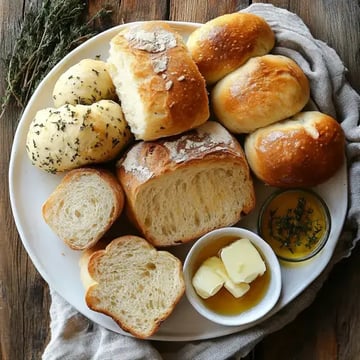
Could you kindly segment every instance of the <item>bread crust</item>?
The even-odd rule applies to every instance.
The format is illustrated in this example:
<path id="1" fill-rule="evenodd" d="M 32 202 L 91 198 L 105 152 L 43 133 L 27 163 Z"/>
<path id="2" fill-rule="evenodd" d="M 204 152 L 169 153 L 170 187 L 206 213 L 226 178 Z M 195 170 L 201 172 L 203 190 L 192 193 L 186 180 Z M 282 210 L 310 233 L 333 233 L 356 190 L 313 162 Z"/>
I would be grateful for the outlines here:
<path id="1" fill-rule="evenodd" d="M 248 136 L 245 141 L 245 151 L 250 167 L 256 176 L 268 185 L 284 188 L 299 187 L 311 187 L 322 183 L 335 174 L 344 161 L 344 152 L 345 140 L 343 130 L 337 121 L 328 115 L 318 112 L 310 111 L 300 113 L 288 120 L 259 129 Z"/>
<path id="2" fill-rule="evenodd" d="M 203 167 L 208 168 L 215 167 L 222 163 L 228 163 L 235 167 L 243 167 L 245 174 L 244 183 L 249 192 L 248 196 L 251 200 L 245 204 L 243 208 L 238 211 L 231 224 L 224 223 L 223 226 L 232 225 L 239 221 L 242 216 L 247 214 L 255 207 L 255 194 L 249 168 L 242 148 L 238 141 L 219 124 L 209 120 L 207 123 L 194 130 L 188 132 L 184 134 L 167 139 L 162 139 L 152 142 L 141 142 L 132 147 L 117 163 L 116 173 L 126 195 L 126 211 L 129 218 L 145 237 L 149 241 L 156 246 L 170 246 L 188 242 L 215 228 L 199 229 L 187 238 L 175 239 L 169 238 L 165 241 L 161 241 L 154 236 L 136 212 L 136 204 L 139 191 L 145 186 L 149 186 L 164 175 L 174 173 L 179 170 Z"/>
<path id="3" fill-rule="evenodd" d="M 257 129 L 292 116 L 302 110 L 309 100 L 310 96 L 310 88 L 308 80 L 301 68 L 290 58 L 279 55 L 266 55 L 250 59 L 247 63 L 218 82 L 212 91 L 211 98 L 214 112 L 221 123 L 230 131 L 236 134 L 249 133 Z"/>
<path id="4" fill-rule="evenodd" d="M 89 308 L 93 310 L 109 316 L 125 331 L 138 338 L 146 339 L 156 333 L 162 323 L 173 311 L 185 292 L 185 283 L 183 278 L 182 265 L 181 261 L 173 255 L 167 252 L 162 251 L 158 251 L 144 239 L 137 236 L 130 235 L 126 235 L 113 240 L 105 247 L 105 243 L 101 244 L 103 248 L 96 248 L 87 250 L 82 256 L 79 263 L 82 276 L 83 284 L 85 288 L 85 300 Z M 165 254 L 173 260 L 173 273 L 178 274 L 175 280 L 178 284 L 177 292 L 172 298 L 172 302 L 168 309 L 160 314 L 156 321 L 153 322 L 151 329 L 145 332 L 140 331 L 136 328 L 127 324 L 126 320 L 116 316 L 113 312 L 100 304 L 101 299 L 94 291 L 100 284 L 101 280 L 97 274 L 101 258 L 106 255 L 117 249 L 120 251 L 122 247 L 128 246 L 132 243 L 137 243 L 137 246 L 142 246 L 150 252 L 155 252 L 158 254 Z M 110 272 L 115 269 L 109 269 Z"/>
<path id="5" fill-rule="evenodd" d="M 121 101 L 125 116 L 136 138 L 144 140 L 152 140 L 181 133 L 204 123 L 209 118 L 209 107 L 205 81 L 188 52 L 181 36 L 173 30 L 168 24 L 158 21 L 152 21 L 131 26 L 123 30 L 111 40 L 110 45 L 109 70 L 115 84 L 117 93 Z M 127 64 L 128 70 L 133 76 L 132 82 L 137 85 L 137 93 L 142 104 L 131 104 L 124 96 L 127 84 L 119 85 L 122 70 L 119 66 L 120 61 Z M 132 116 L 134 106 L 143 106 L 143 114 L 145 125 L 144 130 L 139 130 L 137 124 L 139 120 Z M 149 36 L 149 34 L 159 38 L 163 36 L 166 40 L 157 47 L 156 41 L 142 44 L 144 40 L 141 36 Z M 170 39 L 168 44 L 166 37 Z"/>
<path id="6" fill-rule="evenodd" d="M 71 184 L 83 176 L 91 174 L 95 174 L 107 183 L 112 192 L 114 201 L 113 204 L 113 210 L 111 216 L 108 220 L 106 226 L 97 235 L 97 236 L 87 242 L 86 246 L 81 246 L 67 238 L 61 238 L 72 250 L 82 250 L 87 249 L 95 245 L 112 225 L 120 215 L 124 207 L 125 197 L 122 187 L 114 175 L 110 171 L 99 168 L 78 168 L 70 171 L 65 175 L 60 183 L 45 202 L 42 207 L 42 215 L 46 223 L 56 232 L 53 223 L 55 219 L 52 218 L 52 210 L 57 207 L 58 203 L 62 200 L 61 193 L 66 189 L 68 189 Z"/>
<path id="7" fill-rule="evenodd" d="M 190 34 L 187 44 L 189 50 L 200 71 L 205 78 L 208 84 L 213 84 L 245 63 L 249 58 L 266 54 L 272 49 L 275 43 L 275 37 L 273 31 L 264 19 L 254 14 L 244 13 L 234 13 L 223 15 L 213 19 L 203 25 Z"/>

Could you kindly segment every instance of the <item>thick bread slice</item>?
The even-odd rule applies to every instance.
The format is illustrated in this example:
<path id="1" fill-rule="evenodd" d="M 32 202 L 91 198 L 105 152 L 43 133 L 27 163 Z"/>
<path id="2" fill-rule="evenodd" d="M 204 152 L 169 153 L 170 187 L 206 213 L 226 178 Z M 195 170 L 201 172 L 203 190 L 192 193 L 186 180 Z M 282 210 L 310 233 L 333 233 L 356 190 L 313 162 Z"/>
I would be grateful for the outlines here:
<path id="1" fill-rule="evenodd" d="M 238 222 L 243 215 L 249 213 L 255 205 L 255 197 L 253 185 L 244 153 L 239 143 L 226 129 L 216 122 L 208 121 L 207 123 L 185 134 L 166 140 L 159 140 L 155 142 L 141 142 L 131 148 L 128 152 L 117 164 L 117 175 L 124 189 L 127 200 L 127 211 L 129 216 L 145 237 L 149 241 L 156 246 L 169 246 L 191 241 L 216 228 L 232 225 Z"/>
<path id="2" fill-rule="evenodd" d="M 160 21 L 152 21 L 126 27 L 110 41 L 109 71 L 116 89 L 126 119 L 136 139 L 152 140 L 181 133 L 204 123 L 209 118 L 209 107 L 205 81 L 187 50 L 182 37 L 167 24 Z"/>
<path id="3" fill-rule="evenodd" d="M 124 330 L 139 338 L 146 338 L 154 334 L 162 322 L 169 316 L 184 293 L 185 287 L 183 277 L 181 261 L 167 251 L 158 251 L 144 239 L 134 236 L 123 236 L 113 240 L 104 250 L 99 250 L 91 254 L 91 249 L 85 252 L 80 262 L 82 278 L 86 291 L 85 299 L 88 307 L 94 310 L 111 316 L 118 324 Z"/>
<path id="4" fill-rule="evenodd" d="M 81 250 L 86 249 L 94 245 L 110 227 L 120 215 L 124 205 L 124 194 L 120 184 L 115 177 L 111 173 L 101 169 L 85 168 L 81 168 L 68 172 L 58 186 L 46 201 L 42 208 L 43 217 L 46 222 L 58 236 L 70 247 L 75 250 Z"/>

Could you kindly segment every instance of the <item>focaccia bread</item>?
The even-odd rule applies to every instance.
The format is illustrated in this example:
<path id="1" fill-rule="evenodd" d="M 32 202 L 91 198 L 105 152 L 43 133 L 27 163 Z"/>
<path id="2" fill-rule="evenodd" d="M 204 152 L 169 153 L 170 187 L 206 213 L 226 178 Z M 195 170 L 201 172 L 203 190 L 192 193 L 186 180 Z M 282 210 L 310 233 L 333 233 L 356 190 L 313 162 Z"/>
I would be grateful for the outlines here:
<path id="1" fill-rule="evenodd" d="M 148 338 L 156 332 L 161 324 L 172 312 L 184 293 L 185 287 L 182 270 L 182 265 L 179 259 L 167 251 L 158 251 L 143 238 L 128 235 L 120 237 L 111 241 L 104 250 L 94 249 L 89 249 L 81 256 L 80 263 L 81 278 L 86 290 L 85 299 L 89 308 L 95 311 L 103 313 L 112 317 L 122 329 L 139 338 Z"/>
<path id="2" fill-rule="evenodd" d="M 48 198 L 42 207 L 42 214 L 45 221 L 62 241 L 63 240 L 70 248 L 76 250 L 84 250 L 96 244 L 121 214 L 124 204 L 124 193 L 119 183 L 114 175 L 104 169 L 84 168 L 80 168 L 68 172 L 57 187 Z"/>
<path id="3" fill-rule="evenodd" d="M 112 100 L 116 100 L 116 95 L 115 88 L 107 68 L 108 66 L 106 62 L 100 60 L 84 59 L 72 66 L 59 77 L 55 84 L 52 96 L 55 108 L 67 104 L 73 104 L 71 105 L 81 104 L 88 105 L 103 99 Z"/>
<path id="4" fill-rule="evenodd" d="M 118 33 L 110 42 L 109 70 L 122 106 L 125 117 L 136 139 L 152 140 L 181 133 L 204 123 L 209 118 L 209 108 L 205 82 L 192 58 L 188 52 L 181 36 L 166 23 L 157 21 L 152 21 L 127 27 Z"/>
<path id="5" fill-rule="evenodd" d="M 246 13 L 233 13 L 223 15 L 215 18 L 202 25 L 190 35 L 187 42 L 187 46 L 200 71 L 205 78 L 208 84 L 212 84 L 216 82 L 245 63 L 250 57 L 265 55 L 272 49 L 275 43 L 275 37 L 273 31 L 264 19 L 254 14 Z"/>
<path id="6" fill-rule="evenodd" d="M 110 100 L 102 100 L 91 105 L 65 105 L 59 108 L 48 108 L 38 111 L 29 128 L 26 144 L 26 149 L 32 164 L 39 168 L 52 173 L 61 172 L 90 164 L 106 162 L 115 158 L 132 139 L 131 133 L 123 116 L 120 105 Z"/>
<path id="7" fill-rule="evenodd" d="M 300 113 L 290 119 L 259 129 L 246 137 L 245 144 L 245 151 L 250 166 L 255 175 L 268 185 L 287 188 L 296 187 L 308 187 L 317 185 L 329 179 L 342 166 L 345 156 L 345 140 L 343 130 L 337 121 L 328 115 L 315 111 Z"/>
<path id="8" fill-rule="evenodd" d="M 117 164 L 117 175 L 124 189 L 127 200 L 127 212 L 130 218 L 142 233 L 146 239 L 156 246 L 167 246 L 179 244 L 191 241 L 216 228 L 232 225 L 238 222 L 242 216 L 249 213 L 255 205 L 255 198 L 253 185 L 246 159 L 240 144 L 226 129 L 216 122 L 209 121 L 203 125 L 182 135 L 152 142 L 141 142 L 132 147 L 127 153 Z"/>
<path id="9" fill-rule="evenodd" d="M 266 55 L 250 59 L 247 63 L 225 77 L 216 84 L 212 91 L 211 98 L 214 112 L 219 121 L 230 131 L 236 134 L 249 133 L 257 129 L 292 116 L 303 109 L 310 97 L 310 88 L 308 79 L 301 68 L 290 58 L 279 55 Z"/>

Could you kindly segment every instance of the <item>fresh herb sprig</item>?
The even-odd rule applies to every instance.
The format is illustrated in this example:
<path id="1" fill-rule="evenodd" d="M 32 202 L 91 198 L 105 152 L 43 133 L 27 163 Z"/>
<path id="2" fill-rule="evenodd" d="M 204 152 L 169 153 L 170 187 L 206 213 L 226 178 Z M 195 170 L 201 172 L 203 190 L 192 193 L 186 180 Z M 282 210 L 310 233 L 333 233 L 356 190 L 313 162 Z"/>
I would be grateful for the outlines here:
<path id="1" fill-rule="evenodd" d="M 269 224 L 270 236 L 279 242 L 281 247 L 287 248 L 291 253 L 295 252 L 296 247 L 303 245 L 307 248 L 311 248 L 316 244 L 319 239 L 319 234 L 322 230 L 322 226 L 318 219 L 312 219 L 313 209 L 307 206 L 306 199 L 303 197 L 299 197 L 297 205 L 294 209 L 288 209 L 285 215 L 278 215 L 276 209 L 270 211 Z"/>
<path id="2" fill-rule="evenodd" d="M 82 0 L 44 0 L 39 9 L 32 7 L 25 16 L 21 30 L 10 55 L 5 59 L 6 85 L 5 93 L 0 102 L 0 119 L 9 103 L 12 99 L 23 109 L 40 82 L 53 67 L 58 62 L 73 49 L 100 31 L 93 26 L 96 19 L 101 20 L 108 16 L 111 10 L 103 7 L 91 20 L 86 20 L 86 3 Z"/>

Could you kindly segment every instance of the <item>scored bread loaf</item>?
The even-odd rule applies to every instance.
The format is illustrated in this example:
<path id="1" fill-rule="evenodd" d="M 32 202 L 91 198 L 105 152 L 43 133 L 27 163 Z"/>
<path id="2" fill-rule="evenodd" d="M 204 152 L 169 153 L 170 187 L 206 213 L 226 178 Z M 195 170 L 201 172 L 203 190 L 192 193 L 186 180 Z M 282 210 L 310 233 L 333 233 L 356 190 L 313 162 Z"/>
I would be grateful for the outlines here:
<path id="1" fill-rule="evenodd" d="M 132 147 L 127 153 L 117 164 L 117 175 L 124 189 L 127 200 L 127 212 L 130 218 L 142 233 L 146 239 L 156 246 L 168 246 L 184 243 L 195 239 L 213 229 L 234 224 L 238 222 L 242 216 L 250 212 L 255 204 L 255 198 L 253 184 L 249 172 L 249 168 L 242 148 L 236 139 L 223 127 L 218 123 L 211 120 L 199 127 L 182 135 L 168 139 L 162 139 L 155 142 L 141 142 Z"/>
<path id="2" fill-rule="evenodd" d="M 108 66 L 106 62 L 100 60 L 84 59 L 72 66 L 61 75 L 56 82 L 53 91 L 53 100 L 55 108 L 66 104 L 70 104 L 74 105 L 79 104 L 86 104 L 88 105 L 103 99 L 114 100 L 116 99 L 116 95 L 115 88 L 107 69 Z"/>
<path id="3" fill-rule="evenodd" d="M 44 220 L 57 235 L 61 239 L 71 248 L 75 250 L 82 250 L 91 247 L 99 240 L 115 221 L 119 216 L 122 211 L 124 204 L 124 194 L 121 186 L 114 175 L 104 169 L 80 168 L 68 172 L 43 205 L 42 212 Z"/>
<path id="4" fill-rule="evenodd" d="M 344 152 L 345 140 L 343 130 L 337 121 L 328 115 L 316 111 L 300 112 L 290 119 L 259 129 L 246 137 L 245 144 L 245 151 L 250 167 L 256 176 L 267 184 L 278 187 L 307 187 L 317 185 L 329 179 L 340 167 L 344 160 Z"/>
<path id="5" fill-rule="evenodd" d="M 309 100 L 310 94 L 310 89 L 308 80 L 301 68 L 290 58 L 279 55 L 266 55 L 252 58 L 245 64 L 219 81 L 212 90 L 211 98 L 214 112 L 219 121 L 230 131 L 237 134 L 251 132 L 259 128 L 287 118 L 302 110 Z"/>
<path id="6" fill-rule="evenodd" d="M 234 13 L 223 15 L 215 18 L 202 25 L 190 35 L 187 42 L 187 46 L 200 71 L 205 78 L 208 84 L 213 84 L 246 62 L 249 58 L 267 54 L 273 47 L 275 43 L 275 37 L 273 31 L 264 19 L 254 14 L 244 13 Z"/>
<path id="7" fill-rule="evenodd" d="M 45 171 L 53 173 L 65 171 L 90 164 L 100 163 L 113 160 L 128 144 L 133 137 L 123 116 L 120 105 L 110 100 L 102 100 L 90 105 L 64 105 L 59 108 L 47 108 L 38 111 L 30 125 L 26 141 L 26 150 L 32 164 Z"/>
<path id="8" fill-rule="evenodd" d="M 125 117 L 136 139 L 150 140 L 181 133 L 204 123 L 209 118 L 209 108 L 205 82 L 192 58 L 188 52 L 181 36 L 166 23 L 158 21 L 152 21 L 126 27 L 111 40 L 108 60 L 110 73 L 123 109 Z"/>
<path id="9" fill-rule="evenodd" d="M 161 324 L 172 312 L 184 293 L 185 287 L 182 270 L 182 265 L 179 259 L 167 251 L 158 251 L 144 239 L 136 236 L 123 236 L 113 240 L 104 250 L 98 250 L 88 249 L 82 256 L 80 262 L 81 276 L 86 292 L 85 299 L 89 308 L 95 311 L 103 313 L 113 318 L 122 329 L 139 338 L 148 338 L 156 332 Z"/>

